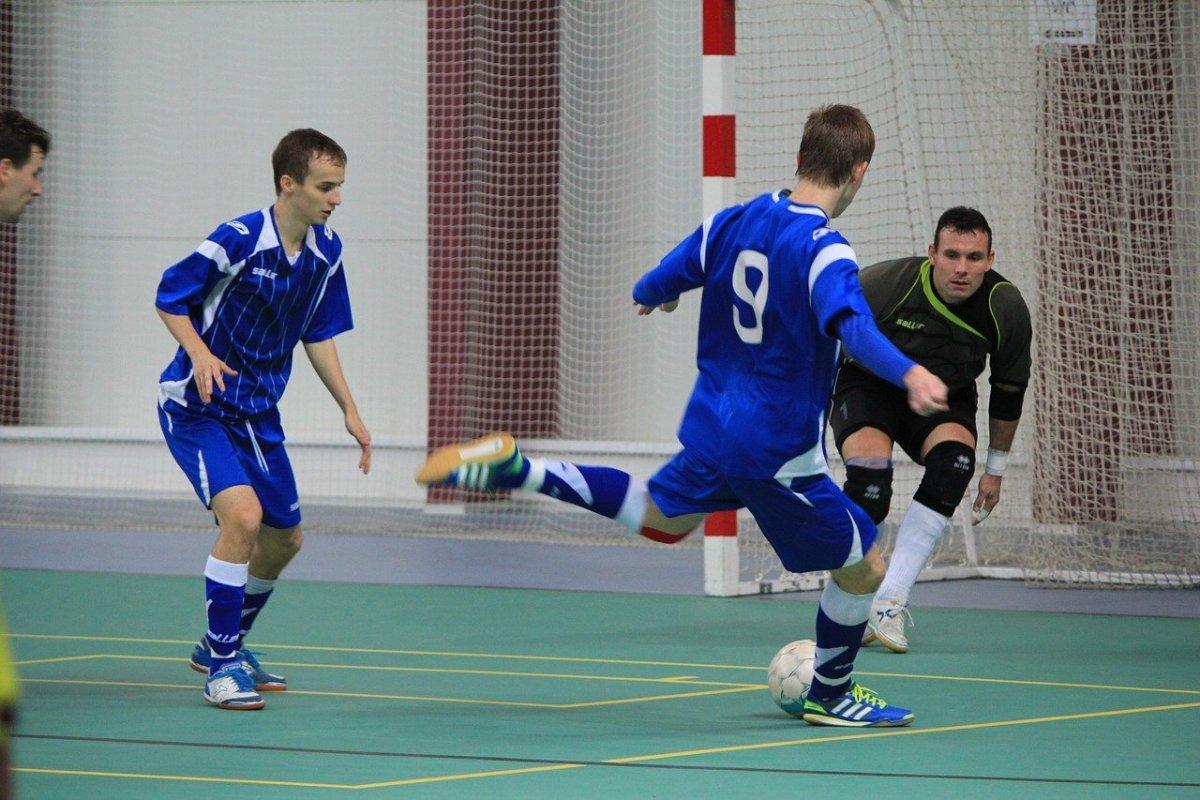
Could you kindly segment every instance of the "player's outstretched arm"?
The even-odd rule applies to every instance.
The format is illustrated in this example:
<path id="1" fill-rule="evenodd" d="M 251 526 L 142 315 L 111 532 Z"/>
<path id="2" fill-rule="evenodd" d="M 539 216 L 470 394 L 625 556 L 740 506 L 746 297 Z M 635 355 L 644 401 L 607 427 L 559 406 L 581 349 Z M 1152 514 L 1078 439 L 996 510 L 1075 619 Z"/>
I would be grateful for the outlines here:
<path id="1" fill-rule="evenodd" d="M 666 313 L 674 312 L 679 304 L 679 298 L 655 305 L 644 305 L 640 304 L 635 300 L 633 305 L 637 306 L 637 315 L 642 316 L 651 314 L 654 310 L 659 309 Z"/>
<path id="2" fill-rule="evenodd" d="M 941 411 L 948 410 L 948 390 L 943 381 L 920 364 L 915 364 L 904 374 L 904 382 L 908 395 L 909 406 L 915 413 L 925 416 Z"/>
<path id="3" fill-rule="evenodd" d="M 369 473 L 371 462 L 371 435 L 361 419 L 344 376 L 333 338 L 317 342 L 304 343 L 305 351 L 318 376 L 344 413 L 346 429 L 359 445 L 361 450 L 358 467 L 365 474 Z"/>
<path id="4" fill-rule="evenodd" d="M 193 376 L 201 401 L 205 404 L 210 403 L 214 387 L 221 392 L 225 391 L 224 376 L 234 376 L 238 373 L 213 354 L 197 333 L 189 317 L 166 312 L 161 309 L 155 309 L 173 336 L 186 352 L 193 366 Z"/>

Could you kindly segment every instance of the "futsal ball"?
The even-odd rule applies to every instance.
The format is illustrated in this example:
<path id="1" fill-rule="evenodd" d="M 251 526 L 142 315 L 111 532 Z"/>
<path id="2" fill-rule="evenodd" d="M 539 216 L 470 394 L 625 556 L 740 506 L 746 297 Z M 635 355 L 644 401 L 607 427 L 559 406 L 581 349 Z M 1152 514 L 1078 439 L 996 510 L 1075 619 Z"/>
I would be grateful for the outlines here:
<path id="1" fill-rule="evenodd" d="M 768 685 L 774 702 L 787 713 L 797 717 L 802 716 L 805 699 L 813 678 L 816 643 L 812 640 L 804 639 L 789 643 L 778 651 L 768 666 Z"/>

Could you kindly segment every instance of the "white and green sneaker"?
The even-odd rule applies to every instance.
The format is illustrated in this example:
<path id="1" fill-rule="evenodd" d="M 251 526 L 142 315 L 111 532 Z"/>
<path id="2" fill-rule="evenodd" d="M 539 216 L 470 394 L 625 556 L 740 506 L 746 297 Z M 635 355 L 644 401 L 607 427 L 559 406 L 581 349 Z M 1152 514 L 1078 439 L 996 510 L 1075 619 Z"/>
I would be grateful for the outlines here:
<path id="1" fill-rule="evenodd" d="M 914 624 L 907 603 L 895 600 L 876 598 L 872 604 L 872 608 L 863 642 L 876 641 L 892 652 L 902 654 L 908 652 L 909 647 L 905 630 L 906 625 Z"/>
<path id="2" fill-rule="evenodd" d="M 416 473 L 415 479 L 417 483 L 430 486 L 451 486 L 482 491 L 494 491 L 499 488 L 515 488 L 515 478 L 520 475 L 524 461 L 512 436 L 502 433 L 495 433 L 471 441 L 458 443 L 439 448 L 430 455 Z"/>

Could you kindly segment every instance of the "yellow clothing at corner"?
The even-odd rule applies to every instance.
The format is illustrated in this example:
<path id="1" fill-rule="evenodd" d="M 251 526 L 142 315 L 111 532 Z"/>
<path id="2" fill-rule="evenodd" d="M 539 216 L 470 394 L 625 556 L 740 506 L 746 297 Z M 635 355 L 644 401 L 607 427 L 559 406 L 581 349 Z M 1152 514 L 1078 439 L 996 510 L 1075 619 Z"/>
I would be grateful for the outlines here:
<path id="1" fill-rule="evenodd" d="M 10 707 L 16 704 L 18 690 L 17 677 L 5 627 L 2 609 L 0 609 L 0 708 Z"/>

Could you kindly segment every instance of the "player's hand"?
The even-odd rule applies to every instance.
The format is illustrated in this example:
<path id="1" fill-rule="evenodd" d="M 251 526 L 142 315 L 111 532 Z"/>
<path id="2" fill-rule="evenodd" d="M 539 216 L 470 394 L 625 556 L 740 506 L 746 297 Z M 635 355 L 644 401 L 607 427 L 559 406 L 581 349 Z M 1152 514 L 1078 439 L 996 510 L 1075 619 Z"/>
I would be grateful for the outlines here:
<path id="1" fill-rule="evenodd" d="M 350 408 L 345 415 L 345 426 L 350 435 L 354 437 L 361 449 L 361 453 L 358 467 L 364 475 L 369 473 L 371 464 L 371 437 L 369 432 L 355 408 Z"/>
<path id="2" fill-rule="evenodd" d="M 922 416 L 928 416 L 939 411 L 946 411 L 949 407 L 947 401 L 948 390 L 944 383 L 936 376 L 920 365 L 916 364 L 905 373 L 903 378 L 908 394 L 908 403 L 912 411 Z"/>
<path id="3" fill-rule="evenodd" d="M 972 524 L 977 525 L 981 523 L 987 518 L 998 503 L 1000 496 L 1002 481 L 1002 477 L 985 473 L 979 480 L 977 496 L 973 504 Z"/>
<path id="4" fill-rule="evenodd" d="M 194 381 L 202 403 L 206 404 L 210 403 L 215 384 L 216 388 L 221 392 L 225 391 L 224 375 L 235 376 L 239 374 L 206 349 L 204 353 L 192 357 Z"/>
<path id="5" fill-rule="evenodd" d="M 656 308 L 661 310 L 665 313 L 673 312 L 679 306 L 679 298 L 655 306 L 651 305 L 644 305 L 636 303 L 638 316 L 643 316 L 651 314 Z"/>

